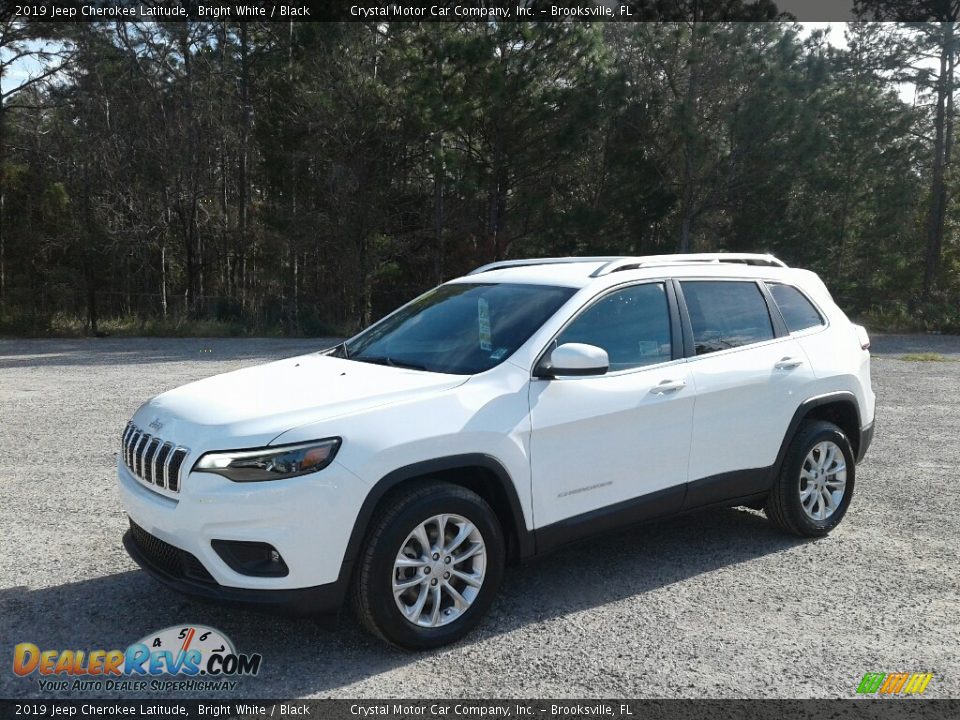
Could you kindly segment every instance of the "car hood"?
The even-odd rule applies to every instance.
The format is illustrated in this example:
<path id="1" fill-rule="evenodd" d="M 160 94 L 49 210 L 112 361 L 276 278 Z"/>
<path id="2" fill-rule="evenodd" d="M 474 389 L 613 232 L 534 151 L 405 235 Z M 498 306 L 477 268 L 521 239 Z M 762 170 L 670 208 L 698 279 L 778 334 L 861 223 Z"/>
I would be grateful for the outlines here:
<path id="1" fill-rule="evenodd" d="M 162 393 L 141 406 L 134 417 L 134 423 L 148 433 L 194 448 L 220 449 L 265 446 L 280 434 L 296 427 L 406 400 L 412 395 L 428 394 L 453 388 L 466 382 L 466 376 L 424 372 L 341 359 L 314 353 L 214 376 Z"/>

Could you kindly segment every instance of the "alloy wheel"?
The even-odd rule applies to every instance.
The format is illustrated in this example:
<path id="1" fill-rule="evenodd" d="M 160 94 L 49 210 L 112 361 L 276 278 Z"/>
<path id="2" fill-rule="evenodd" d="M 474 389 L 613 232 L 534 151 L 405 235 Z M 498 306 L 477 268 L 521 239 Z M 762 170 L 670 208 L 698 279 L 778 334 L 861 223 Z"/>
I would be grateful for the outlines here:
<path id="1" fill-rule="evenodd" d="M 807 454 L 801 467 L 799 489 L 801 506 L 808 517 L 816 521 L 824 521 L 833 515 L 839 507 L 843 499 L 846 487 L 846 463 L 844 454 L 838 445 L 831 441 L 822 441 L 815 444 Z"/>
<path id="2" fill-rule="evenodd" d="M 409 622 L 422 627 L 439 627 L 453 622 L 469 609 L 479 594 L 486 572 L 487 552 L 483 538 L 476 526 L 463 516 L 455 514 L 440 514 L 429 518 L 415 528 L 402 544 L 394 562 L 392 584 L 395 602 L 403 615 Z"/>

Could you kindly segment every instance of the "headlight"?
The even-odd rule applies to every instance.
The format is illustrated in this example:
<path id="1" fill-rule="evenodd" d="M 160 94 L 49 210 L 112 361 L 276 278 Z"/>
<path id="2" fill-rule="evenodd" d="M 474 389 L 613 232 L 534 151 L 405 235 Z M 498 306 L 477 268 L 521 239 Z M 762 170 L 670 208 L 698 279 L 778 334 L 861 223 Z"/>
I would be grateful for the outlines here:
<path id="1" fill-rule="evenodd" d="M 341 444 L 341 438 L 330 438 L 322 440 L 255 450 L 230 452 L 214 452 L 203 455 L 194 466 L 193 471 L 216 473 L 236 482 L 251 482 L 281 479 L 303 475 L 323 469 L 332 462 Z"/>

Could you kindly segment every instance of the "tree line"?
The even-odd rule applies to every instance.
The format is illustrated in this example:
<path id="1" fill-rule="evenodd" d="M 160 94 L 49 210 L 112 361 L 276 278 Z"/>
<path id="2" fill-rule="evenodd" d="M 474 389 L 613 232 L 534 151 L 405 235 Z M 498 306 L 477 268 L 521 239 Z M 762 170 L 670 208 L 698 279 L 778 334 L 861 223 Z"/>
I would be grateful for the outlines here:
<path id="1" fill-rule="evenodd" d="M 7 21 L 0 26 L 0 75 L 32 57 L 43 72 L 3 93 L 0 120 L 0 329 L 10 332 L 56 331 L 57 318 L 73 317 L 90 333 L 118 319 L 176 325 L 208 319 L 238 332 L 345 333 L 360 327 L 431 286 L 495 259 L 529 256 L 639 254 L 718 250 L 767 252 L 820 273 L 847 312 L 883 325 L 960 329 L 960 253 L 954 157 L 954 74 L 958 43 L 955 16 L 924 23 L 870 23 L 869 3 L 860 5 L 865 21 L 847 24 L 845 48 L 834 47 L 821 31 L 805 34 L 767 2 L 744 5 L 751 21 L 624 23 L 243 23 L 225 22 L 41 24 Z"/>

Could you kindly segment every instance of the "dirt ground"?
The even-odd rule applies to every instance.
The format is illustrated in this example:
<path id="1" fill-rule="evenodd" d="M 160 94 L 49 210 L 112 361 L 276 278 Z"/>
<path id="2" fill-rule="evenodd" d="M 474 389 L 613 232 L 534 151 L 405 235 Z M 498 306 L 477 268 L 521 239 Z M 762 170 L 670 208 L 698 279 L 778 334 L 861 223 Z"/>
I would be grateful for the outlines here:
<path id="1" fill-rule="evenodd" d="M 498 599 L 483 625 L 461 644 L 425 655 L 399 652 L 365 636 L 348 617 L 331 631 L 306 622 L 195 603 L 156 584 L 129 559 L 119 542 L 127 524 L 115 487 L 114 466 L 122 426 L 141 402 L 160 391 L 215 373 L 318 349 L 328 343 L 314 340 L 175 339 L 0 340 L 0 652 L 7 655 L 0 671 L 0 697 L 39 696 L 36 676 L 18 679 L 10 670 L 14 643 L 33 642 L 42 648 L 121 649 L 150 632 L 188 621 L 213 626 L 231 637 L 239 651 L 263 653 L 262 674 L 243 680 L 234 695 L 265 697 L 851 697 L 864 672 L 933 672 L 926 697 L 960 697 L 960 574 L 957 569 L 960 505 L 960 336 L 889 336 L 874 338 L 873 382 L 878 396 L 876 441 L 857 473 L 856 494 L 849 514 L 832 536 L 812 542 L 780 535 L 760 513 L 739 509 L 709 511 L 599 539 L 510 570 Z M 946 362 L 904 361 L 904 353 L 941 352 Z"/>

